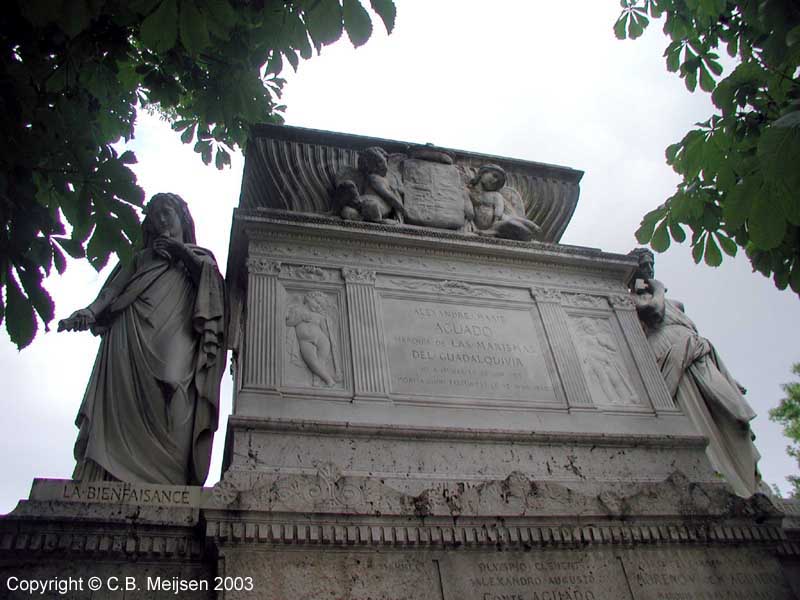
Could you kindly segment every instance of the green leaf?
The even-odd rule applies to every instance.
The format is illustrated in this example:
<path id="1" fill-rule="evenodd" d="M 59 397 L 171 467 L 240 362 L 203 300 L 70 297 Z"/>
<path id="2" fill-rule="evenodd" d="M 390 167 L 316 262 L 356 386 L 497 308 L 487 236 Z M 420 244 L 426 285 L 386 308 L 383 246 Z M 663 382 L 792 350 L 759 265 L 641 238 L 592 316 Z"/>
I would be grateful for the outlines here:
<path id="1" fill-rule="evenodd" d="M 709 71 L 705 65 L 701 65 L 699 70 L 700 74 L 699 80 L 701 89 L 704 91 L 709 92 L 713 91 L 715 86 L 715 82 Z"/>
<path id="2" fill-rule="evenodd" d="M 138 161 L 133 151 L 128 150 L 122 153 L 119 157 L 119 161 L 124 164 L 137 164 Z"/>
<path id="3" fill-rule="evenodd" d="M 18 273 L 25 292 L 32 305 L 41 318 L 45 325 L 45 331 L 49 330 L 47 324 L 54 318 L 54 304 L 49 294 L 41 285 L 41 275 L 38 271 L 28 270 L 20 271 L 18 268 L 17 273 Z"/>
<path id="4" fill-rule="evenodd" d="M 659 208 L 649 212 L 643 218 L 635 234 L 637 241 L 641 244 L 645 244 L 651 241 L 656 223 L 665 215 L 666 211 L 663 207 L 659 207 Z"/>
<path id="5" fill-rule="evenodd" d="M 70 0 L 62 7 L 60 22 L 62 28 L 69 37 L 73 38 L 86 29 L 91 21 L 91 15 L 86 0 Z"/>
<path id="6" fill-rule="evenodd" d="M 792 290 L 796 293 L 800 294 L 800 258 L 795 258 L 793 266 L 791 271 L 791 275 L 789 280 L 789 284 Z"/>
<path id="7" fill-rule="evenodd" d="M 6 329 L 11 340 L 20 350 L 29 345 L 35 335 L 38 326 L 32 305 L 28 299 L 22 293 L 9 267 L 6 274 L 6 306 L 5 313 Z"/>
<path id="8" fill-rule="evenodd" d="M 363 45 L 370 37 L 372 33 L 372 23 L 369 15 L 358 0 L 343 0 L 343 19 L 344 27 L 352 44 L 356 47 Z"/>
<path id="9" fill-rule="evenodd" d="M 177 25 L 178 21 L 177 0 L 163 0 L 157 9 L 150 14 L 142 23 L 140 29 L 141 40 L 147 47 L 156 52 L 164 52 L 173 48 L 177 41 Z"/>
<path id="10" fill-rule="evenodd" d="M 715 235 L 721 246 L 723 251 L 731 257 L 735 257 L 737 253 L 738 247 L 734 240 L 723 234 L 716 231 Z"/>
<path id="11" fill-rule="evenodd" d="M 202 50 L 209 46 L 210 42 L 205 14 L 197 8 L 195 0 L 182 0 L 180 7 L 180 38 L 182 43 L 190 54 L 196 55 Z"/>
<path id="12" fill-rule="evenodd" d="M 197 124 L 193 123 L 192 125 L 186 128 L 183 132 L 180 137 L 181 142 L 185 144 L 191 143 L 191 142 L 194 137 L 195 132 Z"/>
<path id="13" fill-rule="evenodd" d="M 79 259 L 85 257 L 85 251 L 82 244 L 78 241 L 70 238 L 53 237 L 52 239 L 68 253 L 73 258 Z"/>
<path id="14" fill-rule="evenodd" d="M 686 236 L 684 229 L 677 223 L 669 222 L 669 231 L 672 237 L 676 242 L 681 243 L 685 242 Z"/>
<path id="15" fill-rule="evenodd" d="M 613 28 L 614 34 L 618 39 L 623 40 L 627 38 L 626 31 L 626 27 L 629 16 L 628 12 L 623 11 L 620 15 Z"/>
<path id="16" fill-rule="evenodd" d="M 722 205 L 724 222 L 731 231 L 743 226 L 750 214 L 754 198 L 760 193 L 760 185 L 758 179 L 749 176 L 733 188 L 726 196 Z"/>
<path id="17" fill-rule="evenodd" d="M 304 11 L 304 17 L 307 28 L 310 35 L 318 52 L 320 51 L 322 46 L 330 44 L 338 40 L 341 36 L 343 27 L 342 16 L 342 10 L 337 0 L 319 0 L 314 3 L 310 9 Z"/>
<path id="18" fill-rule="evenodd" d="M 770 250 L 779 246 L 783 240 L 787 224 L 783 214 L 772 200 L 770 195 L 763 193 L 754 199 L 753 204 L 748 222 L 751 241 L 761 250 Z"/>
<path id="19" fill-rule="evenodd" d="M 704 240 L 705 234 L 702 234 L 699 238 L 694 244 L 692 248 L 692 256 L 695 263 L 699 264 L 703 257 L 704 251 Z"/>
<path id="20" fill-rule="evenodd" d="M 382 20 L 384 24 L 388 34 L 391 34 L 395 26 L 396 12 L 396 8 L 393 0 L 370 0 L 371 7 L 379 16 Z"/>
<path id="21" fill-rule="evenodd" d="M 54 243 L 51 244 L 52 249 L 53 259 L 54 265 L 57 271 L 60 275 L 64 273 L 66 269 L 67 264 L 66 259 L 61 251 L 58 246 Z"/>
<path id="22" fill-rule="evenodd" d="M 722 256 L 719 248 L 711 234 L 706 237 L 706 242 L 704 258 L 707 265 L 714 267 L 718 267 L 722 261 Z"/>
<path id="23" fill-rule="evenodd" d="M 667 219 L 664 219 L 656 228 L 650 243 L 651 247 L 658 252 L 663 252 L 669 248 L 670 244 L 670 239 L 667 226 Z"/>

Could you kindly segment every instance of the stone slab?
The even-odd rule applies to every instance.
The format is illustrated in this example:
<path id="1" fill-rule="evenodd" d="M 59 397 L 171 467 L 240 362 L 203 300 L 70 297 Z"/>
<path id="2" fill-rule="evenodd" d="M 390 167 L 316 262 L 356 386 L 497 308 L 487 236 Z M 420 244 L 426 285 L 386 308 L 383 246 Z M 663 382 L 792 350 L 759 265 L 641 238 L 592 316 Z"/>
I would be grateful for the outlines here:
<path id="1" fill-rule="evenodd" d="M 664 550 L 644 548 L 624 553 L 622 558 L 634 600 L 795 600 L 795 596 L 785 578 L 780 564 L 776 558 L 757 548 L 693 548 Z"/>
<path id="2" fill-rule="evenodd" d="M 340 599 L 355 600 L 441 600 L 440 584 L 435 562 L 427 552 L 365 552 L 328 549 L 321 551 L 282 551 L 250 550 L 243 548 L 231 548 L 223 551 L 225 577 L 253 577 L 253 591 L 226 591 L 225 600 L 285 599 L 300 600 Z"/>
<path id="3" fill-rule="evenodd" d="M 344 598 L 351 600 L 737 600 L 796 600 L 776 559 L 763 550 L 741 547 L 736 548 L 704 547 L 659 549 L 643 547 L 631 548 L 577 548 L 570 550 L 496 551 L 455 550 L 451 551 L 415 550 L 383 551 L 354 550 L 342 548 L 266 549 L 250 546 L 233 546 L 223 550 L 225 577 L 253 577 L 253 590 L 249 592 L 228 592 L 224 598 L 316 600 L 322 598 Z"/>
<path id="4" fill-rule="evenodd" d="M 390 373 L 391 394 L 459 398 L 488 398 L 495 401 L 508 400 L 529 404 L 557 402 L 542 350 L 543 330 L 538 327 L 530 308 L 509 308 L 443 298 L 435 301 L 390 296 L 382 298 L 381 305 L 386 337 L 386 349 Z"/>

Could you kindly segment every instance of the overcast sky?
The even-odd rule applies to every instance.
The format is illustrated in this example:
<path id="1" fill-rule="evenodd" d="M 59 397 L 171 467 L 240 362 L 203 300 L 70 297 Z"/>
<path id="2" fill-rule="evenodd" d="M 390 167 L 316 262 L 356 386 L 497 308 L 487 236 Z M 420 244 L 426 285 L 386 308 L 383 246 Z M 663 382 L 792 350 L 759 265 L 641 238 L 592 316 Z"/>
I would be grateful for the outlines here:
<path id="1" fill-rule="evenodd" d="M 387 37 L 378 21 L 373 39 L 356 51 L 346 39 L 301 65 L 298 74 L 288 73 L 286 124 L 408 141 L 563 165 L 585 171 L 577 211 L 561 241 L 623 253 L 637 245 L 633 235 L 643 214 L 670 196 L 678 179 L 664 161 L 664 147 L 680 139 L 692 124 L 711 115 L 711 102 L 704 93 L 689 94 L 676 75 L 667 73 L 661 55 L 666 44 L 658 23 L 638 42 L 616 41 L 611 29 L 619 11 L 617 2 L 415 1 L 398 1 L 396 32 Z M 791 380 L 791 363 L 799 361 L 800 301 L 793 293 L 776 291 L 770 280 L 752 272 L 744 255 L 716 269 L 693 265 L 688 246 L 676 246 L 656 258 L 657 277 L 669 287 L 669 296 L 682 300 L 701 333 L 712 341 L 730 370 L 749 391 L 747 397 L 758 415 L 753 424 L 762 458 L 760 467 L 766 481 L 787 490 L 786 476 L 798 470 L 786 453 L 780 427 L 768 421 L 767 411 L 783 396 L 780 384 Z M 0 491 L 0 513 L 13 509 L 18 499 L 27 497 L 33 477 L 68 478 L 74 466 L 72 447 L 77 431 L 73 425 L 99 342 L 88 333 L 55 333 L 55 321 L 51 333 L 40 333 L 33 345 L 19 354 L 4 332 L 0 333 L 0 367 L 4 413 L 0 426 L 0 450 L 4 459 Z M 233 167 L 222 172 L 207 166 L 163 122 L 141 114 L 132 147 L 140 159 L 135 171 L 148 196 L 161 191 L 177 192 L 189 202 L 196 222 L 198 243 L 213 250 L 221 267 L 226 264 L 231 215 L 238 200 L 242 166 L 241 156 L 234 157 Z M 57 319 L 93 301 L 105 277 L 84 264 L 72 263 L 65 276 L 51 278 L 47 284 L 57 303 Z M 208 485 L 218 481 L 226 418 L 230 410 L 230 378 L 223 385 L 222 420 Z"/>

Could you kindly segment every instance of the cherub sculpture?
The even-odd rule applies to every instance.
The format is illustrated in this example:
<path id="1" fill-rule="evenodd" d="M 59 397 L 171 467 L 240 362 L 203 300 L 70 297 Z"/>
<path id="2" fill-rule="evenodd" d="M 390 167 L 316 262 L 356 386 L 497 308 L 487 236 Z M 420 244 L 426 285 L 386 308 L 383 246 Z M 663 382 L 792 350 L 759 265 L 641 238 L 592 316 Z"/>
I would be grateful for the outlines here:
<path id="1" fill-rule="evenodd" d="M 370 147 L 359 153 L 358 168 L 346 167 L 336 174 L 333 198 L 334 212 L 346 220 L 381 222 L 404 222 L 405 213 L 402 186 L 398 178 L 388 171 L 388 154 L 381 147 Z"/>
<path id="2" fill-rule="evenodd" d="M 541 235 L 541 228 L 535 223 L 525 218 L 522 200 L 518 192 L 510 187 L 506 186 L 506 173 L 500 166 L 493 164 L 485 164 L 480 167 L 477 173 L 469 182 L 470 199 L 472 204 L 472 211 L 467 210 L 468 228 L 480 235 L 523 241 L 529 241 Z"/>
<path id="3" fill-rule="evenodd" d="M 333 350 L 333 328 L 329 320 L 328 309 L 328 300 L 322 292 L 314 291 L 306 294 L 301 303 L 296 303 L 289 306 L 286 315 L 286 326 L 293 329 L 300 357 L 311 373 L 323 381 L 327 386 L 335 385 L 337 371 L 336 358 Z M 290 349 L 294 346 L 290 339 Z"/>

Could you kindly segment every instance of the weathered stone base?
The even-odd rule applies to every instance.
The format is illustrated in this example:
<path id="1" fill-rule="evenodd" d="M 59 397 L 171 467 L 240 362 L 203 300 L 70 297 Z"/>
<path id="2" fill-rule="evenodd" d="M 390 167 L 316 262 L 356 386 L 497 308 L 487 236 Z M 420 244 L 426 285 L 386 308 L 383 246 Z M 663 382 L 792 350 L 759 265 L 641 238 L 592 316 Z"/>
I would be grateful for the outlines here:
<path id="1" fill-rule="evenodd" d="M 730 599 L 797 600 L 800 596 L 800 542 L 796 528 L 797 506 L 758 495 L 746 500 L 730 493 L 724 484 L 693 484 L 678 472 L 658 484 L 633 484 L 592 496 L 562 484 L 532 481 L 517 473 L 501 481 L 439 489 L 444 497 L 392 495 L 381 482 L 324 469 L 315 475 L 285 475 L 246 490 L 246 478 L 231 472 L 212 491 L 195 488 L 36 480 L 30 499 L 0 521 L 0 598 L 206 598 L 277 600 L 417 600 L 715 600 Z"/>

